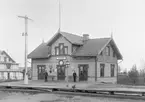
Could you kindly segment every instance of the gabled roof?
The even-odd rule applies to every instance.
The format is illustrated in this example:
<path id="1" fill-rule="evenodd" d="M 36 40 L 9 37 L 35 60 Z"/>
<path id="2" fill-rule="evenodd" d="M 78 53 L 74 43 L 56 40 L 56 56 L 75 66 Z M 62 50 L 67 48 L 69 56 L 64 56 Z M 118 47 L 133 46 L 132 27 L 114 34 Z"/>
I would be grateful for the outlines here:
<path id="1" fill-rule="evenodd" d="M 51 52 L 50 53 L 50 48 L 48 47 L 46 43 L 42 43 L 28 55 L 28 58 L 48 58 L 49 57 Z"/>
<path id="2" fill-rule="evenodd" d="M 74 53 L 71 55 L 78 56 L 97 56 L 97 55 L 102 48 L 110 39 L 111 38 L 101 38 L 97 39 L 90 39 L 87 41 L 86 42 L 82 47 L 81 47 Z"/>
<path id="3" fill-rule="evenodd" d="M 71 55 L 76 56 L 96 56 L 100 54 L 103 49 L 104 51 L 105 46 L 106 47 L 109 43 L 115 51 L 118 59 L 122 59 L 122 56 L 113 39 L 111 38 L 99 38 L 97 39 L 90 39 L 81 47 L 75 52 Z"/>
<path id="4" fill-rule="evenodd" d="M 63 32 L 59 32 L 61 33 L 57 33 L 51 38 L 49 42 L 40 44 L 37 48 L 28 55 L 28 58 L 48 58 L 51 54 L 50 47 L 48 46 L 50 46 L 61 36 L 62 36 L 71 43 L 73 44 L 80 45 L 81 45 L 76 52 L 72 53 L 72 56 L 95 56 L 99 55 L 104 48 L 109 44 L 110 44 L 116 53 L 118 59 L 122 59 L 122 56 L 113 39 L 111 38 L 104 38 L 90 39 L 87 41 L 83 42 L 83 37 L 69 33 Z"/>
<path id="5" fill-rule="evenodd" d="M 73 34 L 65 32 L 59 32 L 55 34 L 52 38 L 52 39 L 49 40 L 47 44 L 48 46 L 52 46 L 50 45 L 55 42 L 60 36 L 64 36 L 62 37 L 66 38 L 66 41 L 67 39 L 70 43 L 78 45 L 83 45 L 83 38 L 84 37 Z"/>
<path id="6" fill-rule="evenodd" d="M 10 58 L 13 63 L 16 63 L 9 55 L 6 51 L 2 50 L 3 51 L 0 51 L 1 54 L 5 54 L 6 56 Z"/>

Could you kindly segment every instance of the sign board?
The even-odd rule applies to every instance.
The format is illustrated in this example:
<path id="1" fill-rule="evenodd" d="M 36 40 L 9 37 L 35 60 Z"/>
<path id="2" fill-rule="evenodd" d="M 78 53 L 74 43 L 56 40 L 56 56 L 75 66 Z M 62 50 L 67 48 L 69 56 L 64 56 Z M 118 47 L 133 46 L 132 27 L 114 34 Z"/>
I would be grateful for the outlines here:
<path id="1" fill-rule="evenodd" d="M 60 60 L 65 60 L 67 58 L 65 57 L 58 57 L 55 59 Z"/>

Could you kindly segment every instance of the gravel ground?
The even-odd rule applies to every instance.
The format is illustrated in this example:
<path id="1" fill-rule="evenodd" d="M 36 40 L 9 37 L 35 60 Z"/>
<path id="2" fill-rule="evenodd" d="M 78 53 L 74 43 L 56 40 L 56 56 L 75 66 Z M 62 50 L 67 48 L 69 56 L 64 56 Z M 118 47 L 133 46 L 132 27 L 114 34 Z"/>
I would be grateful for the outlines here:
<path id="1" fill-rule="evenodd" d="M 76 96 L 68 95 L 52 94 L 36 94 L 20 93 L 16 93 L 0 92 L 0 102 L 138 102 L 136 101 L 140 102 L 144 102 L 144 100 L 139 100 L 123 99 L 108 98 L 96 97 L 90 97 Z"/>

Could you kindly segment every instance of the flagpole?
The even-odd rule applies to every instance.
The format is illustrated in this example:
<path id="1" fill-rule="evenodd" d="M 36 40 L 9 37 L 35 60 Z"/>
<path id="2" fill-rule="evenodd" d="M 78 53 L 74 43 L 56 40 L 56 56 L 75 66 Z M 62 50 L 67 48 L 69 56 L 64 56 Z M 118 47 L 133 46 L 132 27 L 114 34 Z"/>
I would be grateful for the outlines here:
<path id="1" fill-rule="evenodd" d="M 59 33 L 61 30 L 61 7 L 60 0 L 59 1 Z"/>

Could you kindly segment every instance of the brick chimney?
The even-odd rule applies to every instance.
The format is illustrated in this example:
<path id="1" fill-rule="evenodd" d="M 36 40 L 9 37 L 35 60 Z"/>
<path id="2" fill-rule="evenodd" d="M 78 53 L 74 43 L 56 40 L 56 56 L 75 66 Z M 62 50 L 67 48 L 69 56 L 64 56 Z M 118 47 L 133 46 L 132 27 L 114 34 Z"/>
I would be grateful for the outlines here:
<path id="1" fill-rule="evenodd" d="M 89 34 L 83 34 L 83 42 L 84 42 L 88 40 L 89 40 Z"/>

